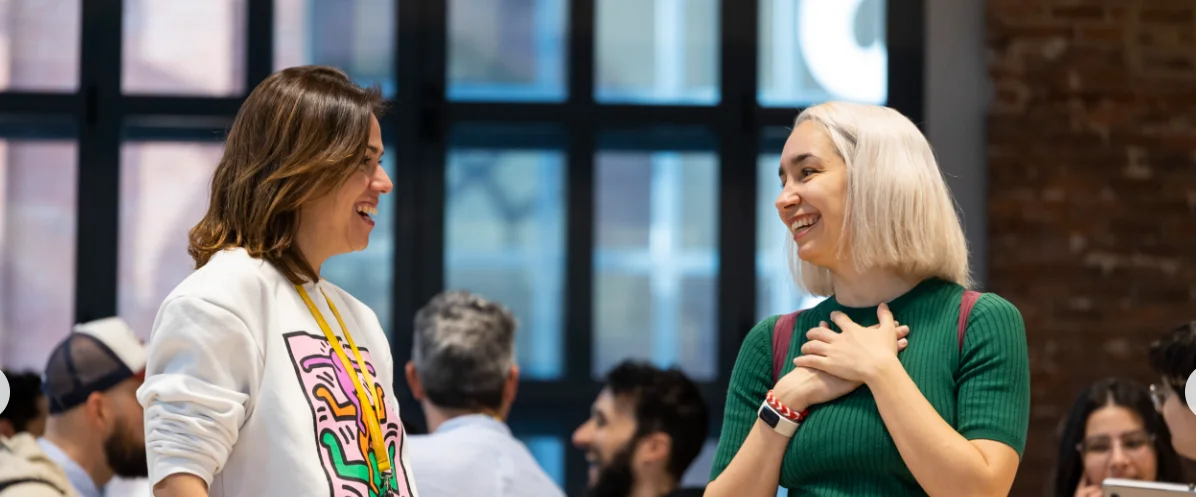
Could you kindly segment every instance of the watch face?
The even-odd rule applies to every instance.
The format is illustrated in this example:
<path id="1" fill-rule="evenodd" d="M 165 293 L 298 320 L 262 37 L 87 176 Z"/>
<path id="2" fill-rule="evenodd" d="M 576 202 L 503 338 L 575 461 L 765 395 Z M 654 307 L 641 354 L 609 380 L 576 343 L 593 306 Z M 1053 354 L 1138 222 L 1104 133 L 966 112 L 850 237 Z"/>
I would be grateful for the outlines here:
<path id="1" fill-rule="evenodd" d="M 771 409 L 767 408 L 763 408 L 760 412 L 760 419 L 764 420 L 769 426 L 775 428 L 778 424 L 780 420 L 779 414 Z"/>

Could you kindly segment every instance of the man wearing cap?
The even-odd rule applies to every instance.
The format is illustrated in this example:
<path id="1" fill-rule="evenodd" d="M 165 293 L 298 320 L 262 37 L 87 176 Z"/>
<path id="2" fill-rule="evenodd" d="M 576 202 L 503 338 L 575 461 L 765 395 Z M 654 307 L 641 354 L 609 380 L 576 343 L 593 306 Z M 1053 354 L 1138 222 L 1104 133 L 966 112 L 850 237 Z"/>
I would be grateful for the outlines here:
<path id="1" fill-rule="evenodd" d="M 59 496 L 102 497 L 101 489 L 116 476 L 134 478 L 147 476 L 142 409 L 136 398 L 136 391 L 142 383 L 146 361 L 146 350 L 129 327 L 120 318 L 109 318 L 77 325 L 69 336 L 55 347 L 45 369 L 42 386 L 50 408 L 44 437 L 35 440 L 26 433 L 0 442 L 0 497 L 17 496 Z"/>

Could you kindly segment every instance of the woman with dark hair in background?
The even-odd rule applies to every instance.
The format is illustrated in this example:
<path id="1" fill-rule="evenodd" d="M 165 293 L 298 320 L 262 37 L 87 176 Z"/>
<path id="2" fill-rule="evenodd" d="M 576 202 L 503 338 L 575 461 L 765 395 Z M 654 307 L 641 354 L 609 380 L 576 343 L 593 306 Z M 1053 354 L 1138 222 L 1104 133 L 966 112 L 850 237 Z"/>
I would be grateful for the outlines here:
<path id="1" fill-rule="evenodd" d="M 394 367 L 389 344 L 375 313 L 347 292 L 319 277 L 321 266 L 328 258 L 367 247 L 379 198 L 393 187 L 379 162 L 384 149 L 377 115 L 383 102 L 378 92 L 357 87 L 343 72 L 328 67 L 308 66 L 286 69 L 267 78 L 247 97 L 230 129 L 223 154 L 212 179 L 208 212 L 190 232 L 189 252 L 198 267 L 163 302 L 150 335 L 146 379 L 137 396 L 144 407 L 149 474 L 157 496 L 362 497 L 416 497 L 394 386 Z"/>
<path id="2" fill-rule="evenodd" d="M 1053 485 L 1053 496 L 1058 497 L 1098 497 L 1102 495 L 1101 482 L 1107 478 L 1121 478 L 1151 481 L 1178 482 L 1183 479 L 1179 458 L 1172 446 L 1170 432 L 1153 405 L 1149 390 L 1145 386 L 1128 379 L 1109 378 L 1093 383 L 1079 394 L 1061 428 L 1061 437 Z"/>

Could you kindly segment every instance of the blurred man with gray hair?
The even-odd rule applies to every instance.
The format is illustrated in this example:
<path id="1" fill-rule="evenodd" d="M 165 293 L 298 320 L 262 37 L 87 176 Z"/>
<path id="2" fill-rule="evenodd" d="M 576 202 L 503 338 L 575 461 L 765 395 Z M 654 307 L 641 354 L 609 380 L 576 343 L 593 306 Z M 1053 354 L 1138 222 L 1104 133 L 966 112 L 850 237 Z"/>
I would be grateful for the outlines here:
<path id="1" fill-rule="evenodd" d="M 409 437 L 411 460 L 421 493 L 443 497 L 490 495 L 530 497 L 565 497 L 559 487 L 542 469 L 525 446 L 513 436 L 505 422 L 517 390 L 519 373 L 514 354 L 515 318 L 504 306 L 468 292 L 452 291 L 437 296 L 415 314 L 413 358 L 406 366 L 406 376 L 412 394 L 420 402 L 427 421 L 429 434 Z"/>

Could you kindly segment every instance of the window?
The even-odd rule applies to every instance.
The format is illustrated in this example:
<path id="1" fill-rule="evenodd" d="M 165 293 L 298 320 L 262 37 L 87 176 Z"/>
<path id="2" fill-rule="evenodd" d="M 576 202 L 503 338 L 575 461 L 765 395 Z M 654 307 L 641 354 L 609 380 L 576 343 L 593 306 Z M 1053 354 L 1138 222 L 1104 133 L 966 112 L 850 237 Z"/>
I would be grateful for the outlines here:
<path id="1" fill-rule="evenodd" d="M 703 446 L 701 451 L 683 475 L 680 482 L 680 486 L 684 488 L 704 488 L 710 481 L 710 472 L 713 465 L 715 454 L 717 450 L 718 439 L 709 439 Z M 787 490 L 782 487 L 778 487 L 777 497 L 784 497 L 788 495 Z"/>
<path id="2" fill-rule="evenodd" d="M 165 1 L 157 0 L 124 0 L 122 90 L 128 94 L 175 94 L 217 96 L 240 96 L 245 90 L 246 0 Z"/>
<path id="3" fill-rule="evenodd" d="M 527 447 L 536 461 L 549 477 L 559 486 L 564 487 L 565 483 L 564 479 L 565 453 L 566 449 L 564 441 L 558 437 L 535 435 L 537 436 L 522 436 L 518 437 Z"/>
<path id="4" fill-rule="evenodd" d="M 75 255 L 77 151 L 74 141 L 32 141 L 0 140 L 0 328 L 0 358 L 6 368 L 43 370 L 51 349 L 68 334 L 73 324 L 75 280 Z"/>
<path id="5" fill-rule="evenodd" d="M 884 104 L 888 97 L 888 53 L 884 29 L 885 25 L 886 0 L 759 0 L 759 101 L 763 106 L 800 107 L 832 99 Z"/>
<path id="6" fill-rule="evenodd" d="M 686 487 L 701 488 L 706 486 L 710 480 L 709 476 L 717 449 L 718 439 L 708 439 L 703 445 L 701 451 L 682 476 L 680 483 L 680 487 Z"/>
<path id="7" fill-rule="evenodd" d="M 148 337 L 158 310 L 166 296 L 193 271 L 194 263 L 187 251 L 189 230 L 197 224 L 207 210 L 211 177 L 222 154 L 222 145 L 217 143 L 157 142 L 126 142 L 121 151 L 120 229 L 118 244 L 118 312 L 142 338 Z"/>
<path id="8" fill-rule="evenodd" d="M 449 99 L 460 101 L 525 101 L 558 102 L 566 98 L 565 68 L 567 0 L 448 0 L 449 34 L 447 74 Z"/>
<path id="9" fill-rule="evenodd" d="M 0 90 L 75 92 L 79 85 L 79 53 L 81 29 L 80 14 L 82 0 L 10 0 L 0 3 Z"/>
<path id="10" fill-rule="evenodd" d="M 596 232 L 594 256 L 594 377 L 602 377 L 606 371 L 625 358 L 649 359 L 661 366 L 680 365 L 695 382 L 717 377 L 716 342 L 716 306 L 718 198 L 717 155 L 707 152 L 660 151 L 600 151 L 596 160 Z"/>
<path id="11" fill-rule="evenodd" d="M 120 314 L 145 337 L 166 294 L 193 271 L 187 234 L 206 210 L 210 177 L 221 155 L 221 142 L 245 95 L 270 72 L 301 65 L 336 66 L 363 86 L 379 86 L 392 105 L 380 119 L 395 193 L 383 196 L 369 247 L 327 260 L 321 274 L 373 308 L 388 335 L 396 365 L 409 359 L 414 312 L 439 290 L 471 290 L 508 306 L 519 320 L 515 347 L 524 380 L 512 419 L 512 428 L 570 496 L 585 493 L 585 455 L 569 446 L 569 434 L 585 419 L 595 381 L 626 358 L 679 367 L 705 391 L 713 413 L 722 408 L 728 378 L 748 321 L 816 304 L 792 282 L 786 259 L 788 234 L 775 215 L 777 141 L 756 142 L 759 132 L 791 124 L 797 108 L 832 98 L 890 105 L 921 123 L 924 100 L 924 5 L 900 0 L 757 0 L 758 12 L 720 0 L 97 0 L 4 0 L 0 2 L 0 94 L 0 180 L 0 361 L 40 368 L 51 346 L 77 318 Z M 421 416 L 418 403 L 398 384 L 403 413 L 418 427 Z M 686 478 L 704 480 L 705 467 Z M 44 291 L 32 298 L 15 289 Z M 743 196 L 755 184 L 760 197 Z"/>
<path id="12" fill-rule="evenodd" d="M 516 353 L 522 376 L 529 379 L 551 379 L 562 375 L 564 264 L 564 187 L 565 171 L 563 154 L 557 150 L 473 148 L 460 147 L 449 151 L 446 170 L 445 241 L 446 288 L 468 290 L 507 306 L 517 318 Z"/>
<path id="13" fill-rule="evenodd" d="M 718 84 L 719 52 L 719 29 L 718 2 L 714 0 L 596 0 L 596 38 L 595 99 L 603 103 L 676 104 L 710 105 L 718 103 L 720 96 Z"/>
<path id="14" fill-rule="evenodd" d="M 333 66 L 343 70 L 358 83 L 368 86 L 378 85 L 388 98 L 395 94 L 394 52 L 396 48 L 395 37 L 395 18 L 396 0 L 340 0 L 333 2 L 318 0 L 274 0 L 274 70 L 280 70 L 289 67 L 312 64 Z"/>

